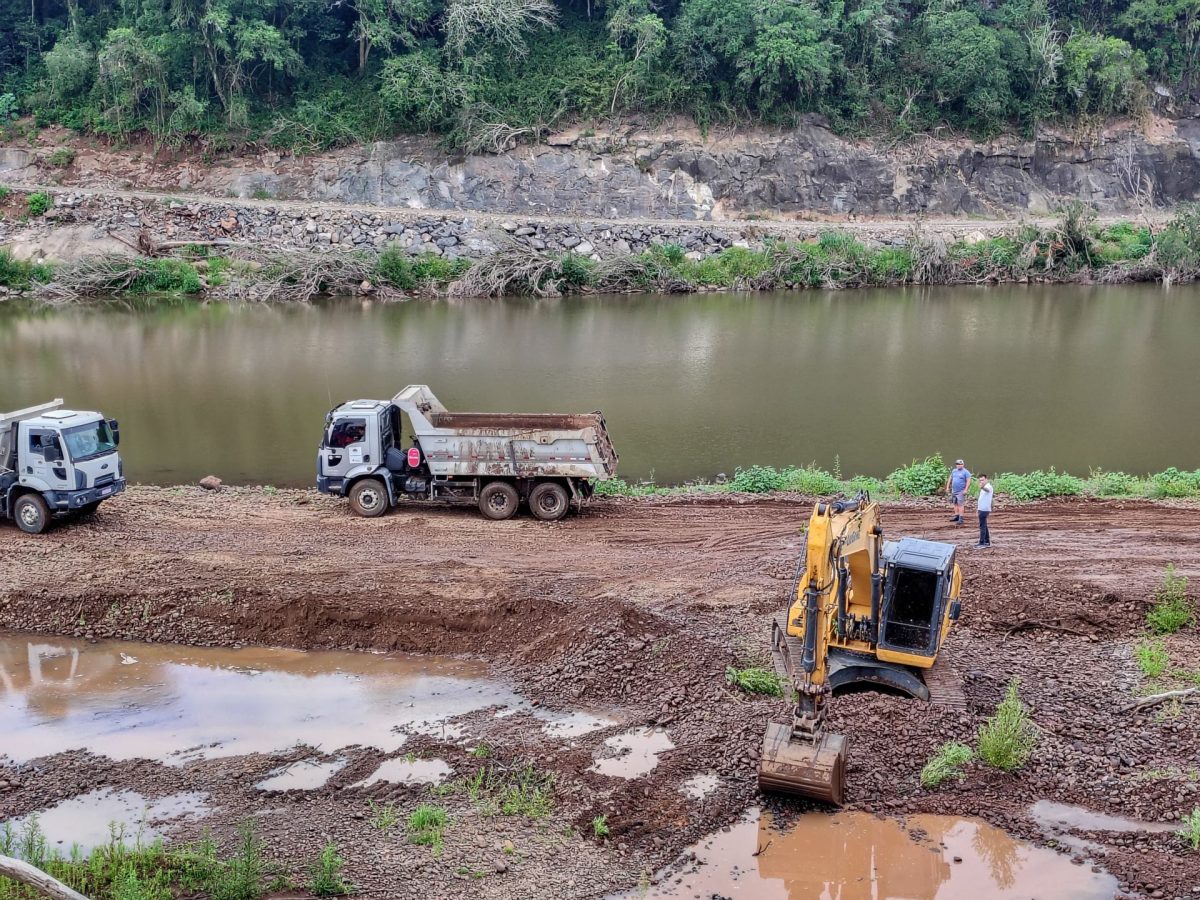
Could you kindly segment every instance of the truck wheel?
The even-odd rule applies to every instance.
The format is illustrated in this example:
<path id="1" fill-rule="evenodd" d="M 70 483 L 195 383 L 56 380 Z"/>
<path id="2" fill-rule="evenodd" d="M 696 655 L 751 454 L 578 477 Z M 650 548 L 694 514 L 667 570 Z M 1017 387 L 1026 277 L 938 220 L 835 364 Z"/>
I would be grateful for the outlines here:
<path id="1" fill-rule="evenodd" d="M 544 482 L 535 486 L 529 495 L 528 502 L 531 511 L 536 518 L 545 521 L 558 521 L 566 515 L 569 509 L 569 497 L 567 492 L 561 485 L 551 482 Z"/>
<path id="2" fill-rule="evenodd" d="M 50 513 L 46 503 L 39 494 L 25 494 L 18 498 L 13 507 L 13 513 L 17 526 L 24 532 L 31 534 L 41 534 L 47 527 L 50 520 Z"/>
<path id="3" fill-rule="evenodd" d="M 478 503 L 481 513 L 486 517 L 493 520 L 505 520 L 514 516 L 518 510 L 519 502 L 519 495 L 515 488 L 506 482 L 498 481 L 491 481 L 481 490 Z"/>
<path id="4" fill-rule="evenodd" d="M 388 508 L 388 497 L 385 485 L 377 479 L 367 478 L 354 484 L 349 493 L 349 502 L 352 509 L 359 515 L 365 517 L 377 517 L 384 514 Z"/>

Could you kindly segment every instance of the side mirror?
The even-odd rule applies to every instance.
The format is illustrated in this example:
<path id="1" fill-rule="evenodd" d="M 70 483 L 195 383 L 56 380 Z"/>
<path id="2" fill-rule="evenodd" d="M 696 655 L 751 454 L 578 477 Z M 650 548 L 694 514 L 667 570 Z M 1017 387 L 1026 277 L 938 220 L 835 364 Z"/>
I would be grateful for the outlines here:
<path id="1" fill-rule="evenodd" d="M 960 616 L 961 610 L 961 601 L 956 600 L 951 603 L 949 614 L 949 618 L 951 622 L 957 622 Z"/>
<path id="2" fill-rule="evenodd" d="M 114 445 L 119 445 L 120 441 L 120 434 L 118 421 L 114 419 L 109 419 L 108 423 L 112 436 Z"/>

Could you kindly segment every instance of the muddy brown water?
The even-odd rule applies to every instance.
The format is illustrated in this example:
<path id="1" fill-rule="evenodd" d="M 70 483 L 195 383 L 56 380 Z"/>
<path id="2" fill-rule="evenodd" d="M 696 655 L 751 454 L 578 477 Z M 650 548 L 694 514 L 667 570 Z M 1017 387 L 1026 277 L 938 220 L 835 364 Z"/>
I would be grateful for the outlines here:
<path id="1" fill-rule="evenodd" d="M 976 470 L 1029 470 L 1053 465 L 1083 474 L 1093 466 L 1137 472 L 1200 465 L 1200 371 L 1193 340 L 1200 331 L 1200 296 L 1195 288 L 1032 286 L 670 297 L 646 296 L 481 302 L 340 303 L 304 308 L 186 306 L 143 312 L 82 309 L 35 313 L 0 303 L 0 409 L 16 408 L 61 395 L 74 405 L 101 409 L 121 421 L 128 477 L 144 483 L 189 483 L 211 472 L 231 482 L 309 486 L 324 414 L 334 402 L 360 397 L 389 397 L 409 382 L 428 383 L 451 410 L 606 413 L 626 477 L 678 482 L 754 464 L 840 464 L 843 474 L 882 474 L 933 451 L 966 458 Z"/>
<path id="2" fill-rule="evenodd" d="M 194 760 L 284 750 L 300 743 L 328 752 L 352 745 L 370 746 L 386 752 L 397 751 L 414 732 L 457 740 L 466 733 L 452 718 L 493 707 L 500 716 L 526 712 L 538 719 L 545 734 L 583 733 L 579 710 L 555 711 L 532 706 L 505 682 L 491 678 L 484 664 L 458 659 L 415 655 L 291 650 L 257 647 L 235 649 L 109 641 L 92 643 L 69 638 L 0 632 L 0 756 L 19 762 L 69 750 L 84 749 L 116 759 L 148 758 L 179 766 Z M 589 720 L 598 728 L 612 721 L 594 715 Z"/>
<path id="3" fill-rule="evenodd" d="M 911 816 L 902 821 L 857 812 L 807 813 L 785 831 L 775 827 L 769 814 L 751 810 L 740 822 L 697 843 L 683 857 L 684 861 L 661 873 L 658 884 L 622 895 L 626 897 L 669 898 L 722 897 L 761 900 L 966 900 L 1026 900 L 1039 897 L 1061 900 L 1110 900 L 1117 894 L 1117 881 L 1109 874 L 1073 864 L 1066 856 L 1022 842 L 978 820 L 934 815 Z"/>

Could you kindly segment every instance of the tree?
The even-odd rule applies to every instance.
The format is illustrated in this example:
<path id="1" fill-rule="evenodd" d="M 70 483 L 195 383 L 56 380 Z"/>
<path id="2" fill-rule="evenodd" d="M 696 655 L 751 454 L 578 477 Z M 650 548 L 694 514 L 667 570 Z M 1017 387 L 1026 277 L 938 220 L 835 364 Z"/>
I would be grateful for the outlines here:
<path id="1" fill-rule="evenodd" d="M 453 57 L 462 59 L 472 46 L 495 47 L 505 53 L 517 57 L 524 56 L 527 51 L 526 36 L 536 30 L 555 28 L 558 13 L 551 0 L 448 0 L 444 24 L 446 47 Z"/>
<path id="2" fill-rule="evenodd" d="M 1081 117 L 1104 117 L 1134 112 L 1142 103 L 1142 79 L 1146 71 L 1145 58 L 1122 39 L 1081 32 L 1070 35 L 1063 48 L 1063 88 L 1066 108 Z"/>

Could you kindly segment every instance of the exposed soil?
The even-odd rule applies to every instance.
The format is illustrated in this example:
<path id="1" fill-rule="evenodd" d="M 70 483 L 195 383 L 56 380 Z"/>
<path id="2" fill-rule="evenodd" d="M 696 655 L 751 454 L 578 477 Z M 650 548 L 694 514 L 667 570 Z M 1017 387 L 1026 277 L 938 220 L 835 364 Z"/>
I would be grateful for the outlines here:
<path id="1" fill-rule="evenodd" d="M 731 822 L 758 798 L 753 774 L 764 724 L 786 716 L 786 703 L 737 695 L 723 681 L 727 663 L 764 658 L 769 617 L 785 602 L 810 502 L 797 498 L 704 497 L 602 502 L 555 526 L 525 518 L 494 524 L 467 510 L 410 507 L 377 520 L 355 518 L 343 503 L 310 492 L 136 487 L 85 519 L 32 538 L 0 526 L 0 626 L 95 638 L 116 637 L 201 644 L 260 643 L 305 648 L 383 649 L 476 655 L 541 705 L 602 710 L 621 724 L 588 734 L 566 749 L 540 737 L 521 715 L 487 727 L 498 760 L 529 758 L 558 775 L 559 811 L 554 828 L 464 817 L 443 858 L 379 835 L 363 820 L 366 796 L 394 799 L 403 812 L 420 800 L 422 788 L 384 784 L 349 790 L 383 758 L 364 749 L 320 791 L 261 795 L 252 784 L 303 750 L 172 767 L 149 761 L 117 763 L 74 751 L 0 771 L 0 816 L 19 815 L 104 784 L 159 796 L 178 791 L 207 791 L 227 810 L 259 812 L 267 838 L 294 867 L 332 837 L 341 845 L 358 883 L 389 896 L 588 896 L 635 884 L 704 833 Z M 1149 821 L 1176 821 L 1200 804 L 1200 705 L 1188 702 L 1131 714 L 1120 709 L 1144 687 L 1131 651 L 1166 564 L 1200 577 L 1200 507 L 1133 501 L 1071 501 L 1008 507 L 993 514 L 994 549 L 976 552 L 971 528 L 952 526 L 945 507 L 931 502 L 886 505 L 885 532 L 959 543 L 965 611 L 947 653 L 963 679 L 970 710 L 958 712 L 891 696 L 852 693 L 832 703 L 832 727 L 851 739 L 850 806 L 892 815 L 935 813 L 977 815 L 1022 838 L 1046 841 L 1028 807 L 1043 798 Z M 1016 675 L 1042 734 L 1033 763 L 1015 776 L 973 767 L 965 781 L 932 792 L 920 789 L 916 774 L 940 742 L 971 737 Z M 1200 895 L 1200 861 L 1171 833 L 1087 832 L 1105 851 L 1094 858 L 1132 894 L 1185 898 Z M 648 777 L 621 781 L 588 770 L 604 739 L 644 724 L 664 726 L 674 744 Z M 1176 665 L 1194 668 L 1200 637 L 1193 627 L 1167 641 Z M 428 749 L 461 771 L 478 764 L 463 747 L 427 738 Z M 679 790 L 691 777 L 710 773 L 722 776 L 719 787 L 699 803 Z M 591 839 L 591 821 L 604 813 L 612 832 L 606 844 Z M 766 804 L 778 821 L 803 807 L 771 798 Z M 561 832 L 572 821 L 583 837 Z M 510 838 L 520 852 L 501 852 Z"/>

